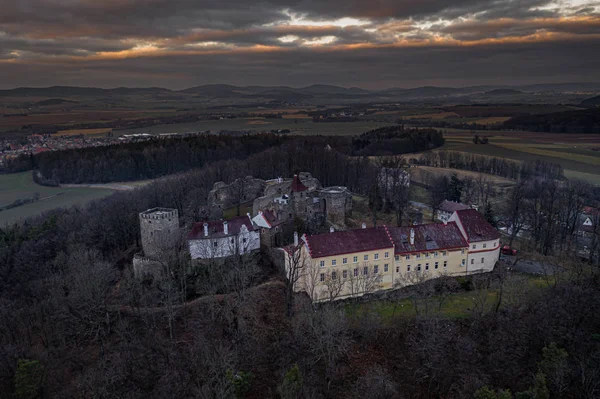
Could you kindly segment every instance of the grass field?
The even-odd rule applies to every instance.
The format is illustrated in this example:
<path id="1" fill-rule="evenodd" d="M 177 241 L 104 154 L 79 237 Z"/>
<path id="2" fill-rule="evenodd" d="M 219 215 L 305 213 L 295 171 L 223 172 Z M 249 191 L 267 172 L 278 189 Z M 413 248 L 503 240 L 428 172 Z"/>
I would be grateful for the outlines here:
<path id="1" fill-rule="evenodd" d="M 105 135 L 113 130 L 112 128 L 99 128 L 97 129 L 78 129 L 62 130 L 57 132 L 56 134 L 59 135 L 65 136 L 88 135 Z"/>
<path id="2" fill-rule="evenodd" d="M 566 177 L 582 179 L 595 184 L 600 184 L 600 151 L 594 150 L 600 147 L 600 135 L 594 134 L 554 134 L 548 133 L 480 131 L 471 133 L 455 129 L 443 129 L 446 142 L 443 149 L 524 161 L 534 161 L 538 159 L 559 164 L 564 168 Z M 475 133 L 489 138 L 489 145 L 474 144 L 472 138 Z"/>
<path id="3" fill-rule="evenodd" d="M 486 295 L 485 307 L 489 312 L 494 308 L 499 292 L 495 289 L 490 289 L 486 292 L 464 291 L 450 294 L 448 298 L 443 302 L 439 313 L 442 317 L 453 318 L 460 318 L 469 316 L 474 305 L 474 297 L 478 295 Z M 381 317 L 383 321 L 391 321 L 394 316 L 415 316 L 415 309 L 410 298 L 405 299 L 387 300 L 379 300 L 355 304 L 350 304 L 346 305 L 346 312 L 350 315 L 359 315 L 365 312 L 372 312 Z M 528 288 L 527 292 L 543 289 L 548 287 L 547 283 L 542 277 L 536 276 L 524 275 L 526 278 L 526 285 Z M 438 305 L 435 296 L 432 300 L 432 306 Z"/>
<path id="4" fill-rule="evenodd" d="M 327 135 L 357 135 L 369 130 L 390 125 L 390 122 L 384 120 L 378 121 L 336 122 L 322 122 L 314 123 L 311 118 L 300 117 L 294 119 L 290 118 L 278 119 L 246 118 L 201 121 L 190 123 L 160 125 L 143 128 L 123 130 L 116 131 L 115 134 L 123 134 L 146 133 L 152 134 L 171 133 L 179 133 L 203 131 L 209 130 L 216 133 L 222 130 L 241 131 L 268 132 L 272 130 L 289 129 L 292 134 L 303 135 L 312 135 L 316 134 Z"/>
<path id="5" fill-rule="evenodd" d="M 25 172 L 21 173 L 5 175 L 0 175 L 0 207 L 7 205 L 18 199 L 23 198 L 32 197 L 35 193 L 39 193 L 40 197 L 39 201 L 14 208 L 6 210 L 0 212 L 0 226 L 10 223 L 15 222 L 51 209 L 70 206 L 76 204 L 83 204 L 92 200 L 107 196 L 114 192 L 113 190 L 98 188 L 75 188 L 47 187 L 38 185 L 33 181 L 31 172 Z"/>

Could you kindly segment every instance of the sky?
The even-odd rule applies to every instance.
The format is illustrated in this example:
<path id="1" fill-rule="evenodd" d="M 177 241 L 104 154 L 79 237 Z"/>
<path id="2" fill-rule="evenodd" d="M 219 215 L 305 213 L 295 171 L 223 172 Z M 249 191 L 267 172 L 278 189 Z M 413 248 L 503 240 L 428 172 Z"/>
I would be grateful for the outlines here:
<path id="1" fill-rule="evenodd" d="M 520 84 L 600 81 L 600 1 L 570 0 L 220 0 L 0 0 L 0 88 L 61 85 L 104 87 L 161 87 L 180 89 L 206 84 L 306 86 L 319 83 L 375 89 L 431 85 L 455 87 L 484 84 Z"/>

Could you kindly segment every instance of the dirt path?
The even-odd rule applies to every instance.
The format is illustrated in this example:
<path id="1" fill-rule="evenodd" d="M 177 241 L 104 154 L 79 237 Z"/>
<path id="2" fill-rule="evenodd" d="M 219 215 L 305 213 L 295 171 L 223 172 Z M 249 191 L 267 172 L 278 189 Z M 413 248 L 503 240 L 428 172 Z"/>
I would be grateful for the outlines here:
<path id="1" fill-rule="evenodd" d="M 127 191 L 132 190 L 139 187 L 142 187 L 152 182 L 152 180 L 142 180 L 144 181 L 125 182 L 121 182 L 98 184 L 63 184 L 59 187 L 70 188 L 90 188 L 109 189 L 117 191 Z"/>

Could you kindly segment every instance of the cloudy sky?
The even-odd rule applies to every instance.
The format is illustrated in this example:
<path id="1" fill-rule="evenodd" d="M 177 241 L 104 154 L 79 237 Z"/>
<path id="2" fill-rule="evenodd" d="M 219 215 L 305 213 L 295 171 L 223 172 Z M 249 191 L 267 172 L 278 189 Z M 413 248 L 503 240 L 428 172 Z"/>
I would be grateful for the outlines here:
<path id="1" fill-rule="evenodd" d="M 600 81 L 600 1 L 576 0 L 210 0 L 0 0 L 0 87 L 67 85 L 106 87 L 125 86 L 154 86 L 181 88 L 210 83 L 226 83 L 240 85 L 283 85 L 298 86 L 319 83 L 372 88 L 436 85 L 459 86 L 482 84 L 510 84 Z"/>

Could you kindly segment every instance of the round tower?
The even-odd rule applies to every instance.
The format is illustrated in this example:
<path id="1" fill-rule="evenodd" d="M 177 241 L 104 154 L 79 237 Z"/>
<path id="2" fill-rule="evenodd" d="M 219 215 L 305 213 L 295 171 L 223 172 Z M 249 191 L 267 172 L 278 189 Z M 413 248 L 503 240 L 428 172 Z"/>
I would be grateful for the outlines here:
<path id="1" fill-rule="evenodd" d="M 139 216 L 140 224 L 141 240 L 144 256 L 148 258 L 158 258 L 164 251 L 173 247 L 177 241 L 178 237 L 179 221 L 177 209 L 163 208 L 153 208 L 140 213 Z"/>
<path id="2" fill-rule="evenodd" d="M 346 187 L 338 186 L 334 187 L 327 187 L 318 191 L 319 197 L 322 203 L 322 207 L 328 221 L 334 224 L 345 225 L 346 215 L 352 212 L 352 196 Z"/>

